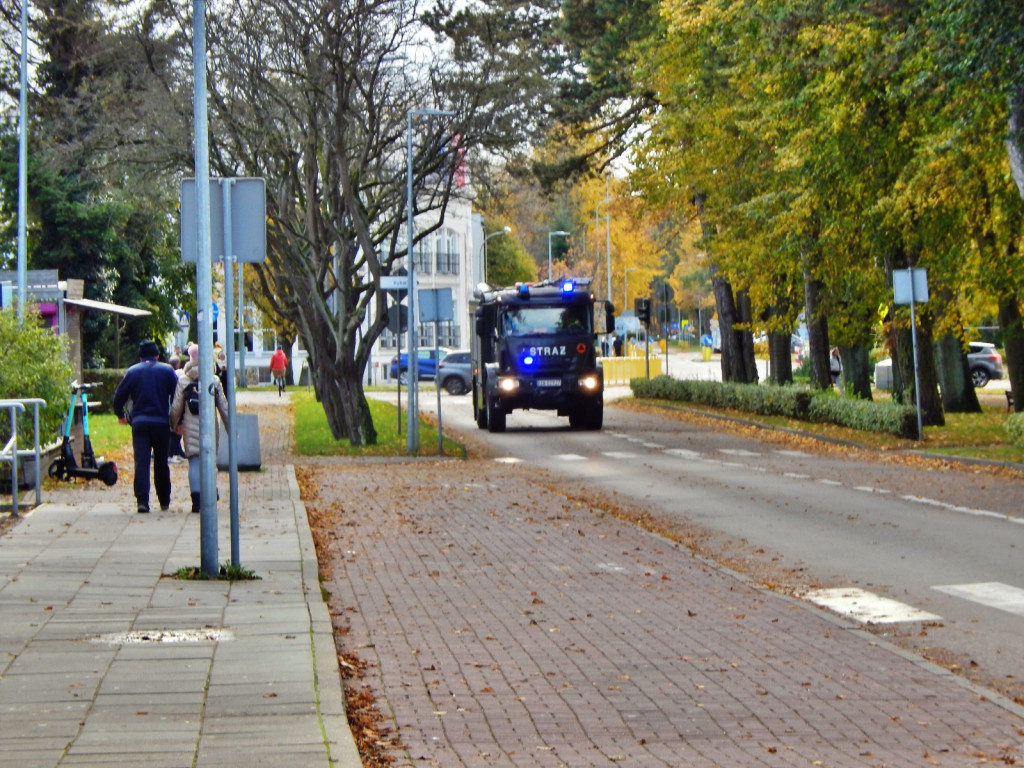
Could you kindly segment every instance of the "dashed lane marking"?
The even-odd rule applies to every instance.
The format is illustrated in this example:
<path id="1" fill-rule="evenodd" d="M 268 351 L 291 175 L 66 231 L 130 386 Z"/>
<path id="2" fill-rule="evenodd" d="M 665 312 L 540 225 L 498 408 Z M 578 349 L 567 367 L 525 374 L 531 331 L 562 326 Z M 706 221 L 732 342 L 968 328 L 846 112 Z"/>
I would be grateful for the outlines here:
<path id="1" fill-rule="evenodd" d="M 500 463 L 512 464 L 521 463 L 523 460 L 517 457 L 513 457 L 501 457 L 494 459 L 495 462 Z"/>
<path id="2" fill-rule="evenodd" d="M 719 449 L 719 452 L 727 455 L 745 457 L 756 457 L 761 455 L 760 453 L 742 449 Z"/>
<path id="3" fill-rule="evenodd" d="M 627 452 L 623 452 L 610 451 L 601 453 L 608 458 L 626 460 L 638 458 L 638 454 Z"/>
<path id="4" fill-rule="evenodd" d="M 774 453 L 781 455 L 793 457 L 808 457 L 812 455 L 802 451 L 796 450 L 775 450 Z"/>
<path id="5" fill-rule="evenodd" d="M 872 487 L 873 486 L 854 486 L 854 490 L 871 493 L 882 494 L 890 494 L 893 492 L 891 490 Z"/>
<path id="6" fill-rule="evenodd" d="M 932 499 L 925 497 L 910 495 L 904 495 L 900 497 L 904 500 L 941 508 L 950 511 L 982 517 L 987 517 L 1017 524 L 1024 524 L 1024 518 L 1015 517 L 1001 513 L 985 510 L 951 504 Z"/>
<path id="7" fill-rule="evenodd" d="M 941 620 L 939 616 L 889 598 L 882 597 L 860 589 L 850 587 L 812 590 L 803 596 L 816 604 L 864 623 L 897 623 L 915 621 L 930 621 Z"/>
<path id="8" fill-rule="evenodd" d="M 819 483 L 831 486 L 842 486 L 843 484 L 842 482 L 826 478 L 823 478 L 818 480 Z"/>
<path id="9" fill-rule="evenodd" d="M 685 449 L 666 449 L 664 453 L 687 459 L 703 459 L 703 454 L 697 451 Z"/>
<path id="10" fill-rule="evenodd" d="M 936 590 L 954 596 L 1014 614 L 1024 616 L 1024 590 L 1013 586 L 997 582 L 938 586 L 932 587 Z"/>
<path id="11" fill-rule="evenodd" d="M 562 454 L 554 455 L 550 458 L 557 460 L 564 461 L 586 461 L 588 457 L 577 454 L 573 454 Z"/>

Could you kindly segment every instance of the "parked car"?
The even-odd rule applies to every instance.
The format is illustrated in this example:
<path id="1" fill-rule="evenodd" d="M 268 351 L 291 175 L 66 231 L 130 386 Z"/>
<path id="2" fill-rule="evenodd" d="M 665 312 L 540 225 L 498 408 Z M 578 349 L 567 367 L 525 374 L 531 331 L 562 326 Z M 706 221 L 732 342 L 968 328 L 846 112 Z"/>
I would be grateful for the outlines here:
<path id="1" fill-rule="evenodd" d="M 417 358 L 417 371 L 419 380 L 433 380 L 436 374 L 438 361 L 443 359 L 451 351 L 446 348 L 419 348 Z M 408 357 L 407 353 L 403 353 L 391 359 L 391 378 L 397 377 L 402 384 L 408 384 L 407 377 Z"/>
<path id="2" fill-rule="evenodd" d="M 1003 378 L 1002 357 L 993 344 L 985 342 L 970 342 L 968 356 L 969 367 L 972 380 L 975 387 L 984 387 L 991 379 L 999 379 Z"/>
<path id="3" fill-rule="evenodd" d="M 438 379 L 442 387 L 451 395 L 461 395 L 470 391 L 472 384 L 472 371 L 471 354 L 469 350 L 459 350 L 451 352 L 443 358 L 438 365 Z"/>
<path id="4" fill-rule="evenodd" d="M 1002 357 L 993 344 L 985 342 L 970 342 L 967 357 L 972 382 L 975 387 L 985 387 L 990 380 L 1003 378 Z M 878 362 L 875 368 L 875 386 L 879 389 L 892 389 L 892 363 L 890 359 L 885 359 Z"/>

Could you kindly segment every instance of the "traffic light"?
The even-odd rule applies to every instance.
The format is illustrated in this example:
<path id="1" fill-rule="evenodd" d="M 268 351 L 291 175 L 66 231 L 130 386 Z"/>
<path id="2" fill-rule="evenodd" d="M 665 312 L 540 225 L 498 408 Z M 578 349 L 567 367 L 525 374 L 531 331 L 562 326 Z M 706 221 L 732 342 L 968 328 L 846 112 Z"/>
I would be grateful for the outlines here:
<path id="1" fill-rule="evenodd" d="M 641 323 L 646 327 L 648 327 L 650 323 L 651 307 L 651 300 L 645 297 L 635 298 L 634 307 L 636 316 Z"/>

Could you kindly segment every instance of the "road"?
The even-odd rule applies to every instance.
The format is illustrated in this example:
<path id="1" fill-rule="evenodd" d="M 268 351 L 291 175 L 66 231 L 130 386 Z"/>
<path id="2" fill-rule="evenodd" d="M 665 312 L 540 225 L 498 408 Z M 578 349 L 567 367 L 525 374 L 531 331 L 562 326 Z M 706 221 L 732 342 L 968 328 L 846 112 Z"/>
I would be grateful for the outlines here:
<path id="1" fill-rule="evenodd" d="M 603 432 L 570 431 L 565 421 L 548 412 L 517 412 L 509 416 L 507 433 L 493 434 L 475 429 L 469 397 L 442 396 L 442 427 L 484 440 L 498 461 L 532 463 L 564 481 L 567 493 L 585 492 L 699 530 L 704 552 L 758 579 L 865 622 L 876 632 L 1024 701 L 1024 659 L 1017 649 L 1024 630 L 1024 483 L 1019 475 L 946 462 L 882 459 L 875 455 L 822 449 L 811 442 L 773 441 L 711 421 L 696 421 L 607 405 Z M 425 385 L 419 401 L 424 412 L 436 410 L 434 391 Z"/>

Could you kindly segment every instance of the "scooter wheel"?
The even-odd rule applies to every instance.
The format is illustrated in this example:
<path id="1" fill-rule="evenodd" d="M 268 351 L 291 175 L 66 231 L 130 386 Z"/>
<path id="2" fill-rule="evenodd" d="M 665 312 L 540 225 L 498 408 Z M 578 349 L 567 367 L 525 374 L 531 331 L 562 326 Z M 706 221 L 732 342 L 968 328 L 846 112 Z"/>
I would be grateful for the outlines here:
<path id="1" fill-rule="evenodd" d="M 65 466 L 62 459 L 55 459 L 50 465 L 48 471 L 49 477 L 57 479 L 64 479 L 65 475 Z"/>
<path id="2" fill-rule="evenodd" d="M 118 477 L 117 468 L 115 462 L 104 462 L 98 469 L 98 477 L 108 486 L 112 486 L 116 484 Z"/>

